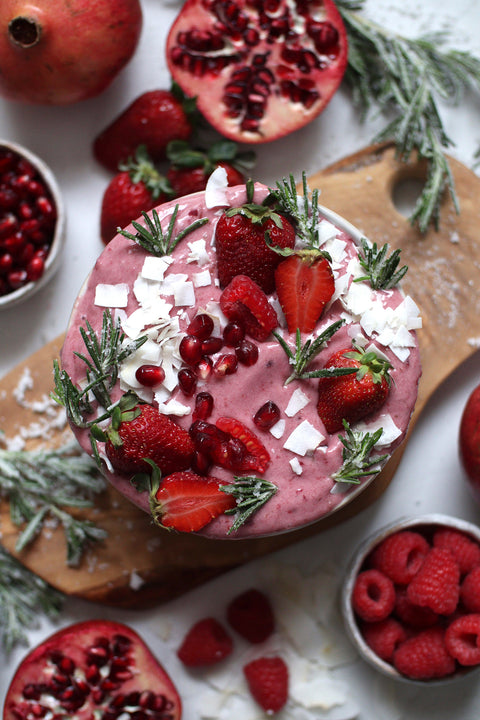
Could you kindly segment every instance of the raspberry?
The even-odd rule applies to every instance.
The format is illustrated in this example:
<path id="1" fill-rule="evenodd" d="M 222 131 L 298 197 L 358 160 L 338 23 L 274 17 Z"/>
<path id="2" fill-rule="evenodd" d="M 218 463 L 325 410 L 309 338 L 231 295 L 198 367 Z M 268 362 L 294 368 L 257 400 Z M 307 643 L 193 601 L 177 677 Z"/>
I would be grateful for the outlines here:
<path id="1" fill-rule="evenodd" d="M 471 666 L 480 664 L 480 614 L 473 613 L 456 618 L 448 627 L 445 634 L 445 644 L 448 651 L 462 666 Z"/>
<path id="2" fill-rule="evenodd" d="M 269 600 L 263 593 L 256 589 L 252 588 L 235 597 L 229 604 L 227 608 L 227 619 L 232 628 L 239 634 L 251 643 L 259 643 L 264 641 L 273 633 L 275 624 L 273 611 Z"/>
<path id="3" fill-rule="evenodd" d="M 459 564 L 461 574 L 464 575 L 476 566 L 480 566 L 480 545 L 464 533 L 455 529 L 441 528 L 434 533 L 433 540 L 433 546 L 440 547 L 450 550 Z"/>
<path id="4" fill-rule="evenodd" d="M 421 568 L 407 587 L 407 597 L 412 603 L 424 607 L 428 607 L 438 614 L 448 615 L 454 612 L 458 604 L 460 589 L 460 572 L 458 564 L 451 552 L 441 548 L 433 547 L 427 555 Z"/>
<path id="5" fill-rule="evenodd" d="M 386 575 L 375 569 L 371 569 L 360 572 L 358 575 L 352 593 L 352 605 L 354 610 L 360 618 L 368 622 L 377 622 L 383 620 L 390 614 L 393 609 L 395 601 L 395 589 L 393 583 Z"/>
<path id="6" fill-rule="evenodd" d="M 408 584 L 420 568 L 429 550 L 429 545 L 426 539 L 418 532 L 406 530 L 392 534 L 382 541 L 373 551 L 371 555 L 371 565 L 385 574 L 396 584 Z"/>
<path id="7" fill-rule="evenodd" d="M 406 639 L 407 635 L 404 627 L 398 621 L 391 617 L 388 617 L 380 622 L 368 623 L 364 623 L 361 629 L 364 640 L 377 656 L 386 661 L 391 663 L 395 649 Z"/>
<path id="8" fill-rule="evenodd" d="M 288 690 L 289 674 L 287 665 L 282 658 L 277 656 L 273 657 L 261 657 L 254 660 L 244 666 L 243 670 L 251 693 L 254 698 L 267 714 L 272 714 L 279 711 L 286 703 L 288 698 Z"/>
<path id="9" fill-rule="evenodd" d="M 220 306 L 222 311 L 230 321 L 238 322 L 245 327 L 245 331 L 253 338 L 260 341 L 266 340 L 272 331 L 278 324 L 278 319 L 275 311 L 268 301 L 268 297 L 258 285 L 249 277 L 245 275 L 236 275 L 224 290 L 220 298 Z"/>
<path id="10" fill-rule="evenodd" d="M 480 612 L 480 566 L 471 570 L 471 572 L 466 575 L 461 585 L 460 592 L 460 597 L 467 612 L 476 613 Z"/>
<path id="11" fill-rule="evenodd" d="M 191 667 L 210 665 L 218 662 L 230 655 L 233 649 L 233 644 L 232 640 L 222 625 L 214 618 L 209 617 L 201 620 L 194 624 L 185 637 L 180 647 L 176 653 L 184 665 Z"/>
<path id="12" fill-rule="evenodd" d="M 423 607 L 414 604 L 407 598 L 407 592 L 405 588 L 397 589 L 394 612 L 395 616 L 405 624 L 418 630 L 433 626 L 438 622 L 440 616 L 428 607 Z"/>
<path id="13" fill-rule="evenodd" d="M 454 672 L 456 667 L 455 661 L 445 648 L 444 631 L 439 625 L 424 630 L 406 640 L 394 651 L 393 664 L 399 673 L 412 679 L 423 680 L 446 677 Z"/>

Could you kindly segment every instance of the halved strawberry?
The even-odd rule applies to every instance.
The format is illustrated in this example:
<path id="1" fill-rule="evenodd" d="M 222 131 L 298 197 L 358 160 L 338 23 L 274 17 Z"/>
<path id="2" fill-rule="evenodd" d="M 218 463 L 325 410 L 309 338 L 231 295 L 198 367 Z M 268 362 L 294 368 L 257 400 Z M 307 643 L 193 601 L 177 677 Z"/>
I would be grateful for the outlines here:
<path id="1" fill-rule="evenodd" d="M 244 326 L 247 334 L 259 341 L 265 341 L 278 323 L 276 312 L 270 304 L 266 295 L 260 287 L 247 275 L 236 275 L 222 293 L 220 300 L 220 308 L 229 320 L 238 321 Z"/>
<path id="2" fill-rule="evenodd" d="M 196 532 L 227 510 L 235 508 L 236 503 L 235 498 L 219 489 L 223 482 L 213 477 L 202 477 L 191 471 L 173 473 L 161 480 L 158 490 L 154 485 L 151 495 L 150 502 L 152 514 L 156 522 L 161 526 L 183 532 Z"/>
<path id="3" fill-rule="evenodd" d="M 331 298 L 335 289 L 334 277 L 330 263 L 324 253 L 315 249 L 306 249 L 294 252 L 280 262 L 275 271 L 275 281 L 278 298 L 284 312 L 289 333 L 295 333 L 297 328 L 303 333 L 311 333 L 320 317 L 325 306 Z"/>
<path id="4" fill-rule="evenodd" d="M 264 473 L 270 462 L 270 457 L 268 452 L 264 446 L 255 434 L 241 422 L 235 418 L 229 417 L 219 417 L 216 422 L 217 428 L 227 433 L 232 437 L 240 441 L 245 447 L 248 453 L 242 458 L 241 465 L 242 472 L 252 472 Z"/>
<path id="5" fill-rule="evenodd" d="M 356 368 L 357 372 L 349 374 L 329 377 L 321 377 L 318 382 L 318 394 L 317 411 L 328 433 L 332 434 L 343 429 L 343 419 L 350 423 L 356 422 L 366 417 L 380 408 L 386 400 L 390 389 L 391 379 L 389 373 L 391 366 L 389 362 L 372 351 L 365 352 L 353 346 L 336 351 L 325 363 L 325 368 Z"/>

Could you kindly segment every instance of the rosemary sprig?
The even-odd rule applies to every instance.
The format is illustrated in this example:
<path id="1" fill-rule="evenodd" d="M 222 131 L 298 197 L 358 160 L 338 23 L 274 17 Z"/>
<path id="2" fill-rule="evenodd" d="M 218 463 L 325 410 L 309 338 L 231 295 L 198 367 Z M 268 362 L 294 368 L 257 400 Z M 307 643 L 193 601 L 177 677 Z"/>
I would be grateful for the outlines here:
<path id="1" fill-rule="evenodd" d="M 28 645 L 27 630 L 37 627 L 39 619 L 39 613 L 43 613 L 48 617 L 53 619 L 57 617 L 62 607 L 64 597 L 39 577 L 29 571 L 3 549 L 0 546 L 0 631 L 3 647 L 8 654 L 16 644 Z"/>
<path id="2" fill-rule="evenodd" d="M 388 454 L 371 457 L 374 447 L 380 438 L 383 432 L 383 428 L 379 428 L 373 433 L 365 432 L 365 433 L 353 431 L 347 421 L 344 420 L 345 436 L 340 435 L 339 438 L 344 447 L 342 455 L 343 461 L 342 465 L 337 472 L 331 476 L 337 482 L 344 482 L 352 484 L 360 484 L 361 478 L 378 473 L 381 468 L 381 463 L 388 458 Z"/>
<path id="3" fill-rule="evenodd" d="M 174 236 L 174 229 L 180 205 L 176 204 L 165 232 L 163 231 L 158 213 L 155 209 L 151 211 L 152 218 L 145 212 L 142 212 L 146 227 L 136 221 L 132 222 L 132 225 L 137 232 L 134 234 L 117 227 L 118 232 L 139 245 L 149 253 L 158 257 L 170 254 L 181 240 L 195 230 L 209 222 L 208 218 L 199 218 L 179 232 Z"/>
<path id="4" fill-rule="evenodd" d="M 340 320 L 331 324 L 313 340 L 309 337 L 303 345 L 302 344 L 300 331 L 297 328 L 295 346 L 294 352 L 281 335 L 274 331 L 273 334 L 287 355 L 289 362 L 293 367 L 293 371 L 284 384 L 285 386 L 294 380 L 336 376 L 350 374 L 357 372 L 357 368 L 326 368 L 313 371 L 307 371 L 306 369 L 311 362 L 326 345 L 331 338 L 343 324 L 344 320 Z"/>
<path id="5" fill-rule="evenodd" d="M 220 486 L 220 490 L 233 496 L 236 500 L 236 505 L 235 507 L 225 511 L 225 515 L 236 515 L 235 519 L 227 533 L 230 534 L 237 531 L 252 515 L 274 496 L 278 489 L 275 484 L 262 478 L 254 476 L 234 476 L 234 483 Z"/>
<path id="6" fill-rule="evenodd" d="M 74 518 L 69 511 L 73 509 L 84 509 L 92 506 L 92 496 L 105 490 L 105 483 L 92 460 L 85 454 L 73 454 L 72 443 L 55 450 L 19 451 L 0 450 L 0 495 L 9 500 L 11 521 L 18 526 L 25 525 L 17 541 L 16 550 L 20 552 L 37 537 L 48 518 L 58 520 L 63 527 L 67 544 L 67 565 L 77 566 L 87 545 L 93 542 L 105 539 L 107 533 L 90 521 Z"/>
<path id="7" fill-rule="evenodd" d="M 363 254 L 359 252 L 359 261 L 362 267 L 366 271 L 366 275 L 353 280 L 357 282 L 368 280 L 373 289 L 389 289 L 394 287 L 399 283 L 406 273 L 409 267 L 405 265 L 397 270 L 400 256 L 400 250 L 396 249 L 388 256 L 389 246 L 386 242 L 379 251 L 376 243 L 370 245 L 365 238 L 361 238 L 361 245 Z"/>
<path id="8" fill-rule="evenodd" d="M 294 177 L 291 173 L 289 178 L 284 178 L 276 184 L 276 189 L 270 189 L 270 193 L 266 202 L 274 201 L 279 211 L 289 216 L 294 220 L 296 227 L 296 233 L 301 243 L 311 248 L 319 248 L 319 242 L 318 228 L 319 214 L 318 207 L 319 191 L 316 187 L 311 193 L 308 187 L 306 173 L 302 172 L 302 179 L 303 195 L 298 195 Z"/>
<path id="9" fill-rule="evenodd" d="M 427 178 L 410 219 L 413 224 L 417 223 L 421 232 L 425 232 L 432 222 L 438 229 L 440 217 L 440 206 L 444 189 L 448 190 L 455 208 L 459 213 L 459 204 L 449 163 L 444 151 L 454 144 L 445 131 L 437 104 L 437 98 L 457 104 L 466 88 L 480 87 L 480 60 L 465 52 L 440 49 L 445 36 L 439 33 L 412 39 L 391 33 L 357 13 L 363 9 L 364 0 L 338 0 L 337 5 L 346 26 L 349 45 L 348 67 L 345 77 L 352 89 L 354 101 L 365 117 L 373 105 L 392 118 L 375 140 L 394 140 L 398 157 L 406 162 L 415 148 L 419 159 L 427 162 Z"/>
<path id="10" fill-rule="evenodd" d="M 112 403 L 110 392 L 117 381 L 119 365 L 138 349 L 147 340 L 147 336 L 142 336 L 131 342 L 125 343 L 125 335 L 121 329 L 120 319 L 114 322 L 111 312 L 105 310 L 103 316 L 103 320 L 100 338 L 97 337 L 90 323 L 86 320 L 86 328 L 79 328 L 86 350 L 88 354 L 74 353 L 86 364 L 86 386 L 80 389 L 76 387 L 67 373 L 60 369 L 58 362 L 54 360 L 54 378 L 55 388 L 51 396 L 57 403 L 65 407 L 68 419 L 76 426 L 86 428 L 110 416 Z M 91 392 L 100 406 L 106 409 L 106 415 L 90 421 L 84 421 L 84 415 L 94 412 L 89 398 Z"/>

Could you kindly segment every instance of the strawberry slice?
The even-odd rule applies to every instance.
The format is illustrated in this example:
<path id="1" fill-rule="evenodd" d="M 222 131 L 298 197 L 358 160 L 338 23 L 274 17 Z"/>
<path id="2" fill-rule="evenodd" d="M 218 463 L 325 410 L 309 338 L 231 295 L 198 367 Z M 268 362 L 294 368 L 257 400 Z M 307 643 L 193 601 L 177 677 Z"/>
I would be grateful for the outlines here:
<path id="1" fill-rule="evenodd" d="M 219 417 L 216 422 L 217 429 L 218 428 L 232 437 L 240 441 L 245 447 L 248 454 L 243 457 L 241 463 L 241 467 L 242 471 L 252 471 L 260 473 L 264 473 L 270 462 L 270 457 L 268 452 L 256 435 L 237 419 L 229 417 Z"/>
<path id="2" fill-rule="evenodd" d="M 213 477 L 202 477 L 190 471 L 172 473 L 162 480 L 158 489 L 154 488 L 150 500 L 152 514 L 156 522 L 163 527 L 174 529 L 181 532 L 196 532 L 227 510 L 235 508 L 236 503 L 235 498 L 219 489 L 223 482 Z"/>
<path id="3" fill-rule="evenodd" d="M 332 269 L 327 258 L 322 252 L 315 249 L 306 249 L 290 255 L 279 264 L 275 271 L 275 281 L 278 298 L 284 312 L 289 333 L 295 333 L 297 328 L 303 333 L 311 333 L 334 292 L 335 286 Z"/>
<path id="4" fill-rule="evenodd" d="M 267 296 L 259 286 L 247 275 L 236 275 L 222 293 L 220 300 L 220 306 L 222 311 L 229 320 L 239 322 L 244 325 L 246 333 L 258 341 L 265 341 L 279 322 L 275 311 L 268 301 Z"/>

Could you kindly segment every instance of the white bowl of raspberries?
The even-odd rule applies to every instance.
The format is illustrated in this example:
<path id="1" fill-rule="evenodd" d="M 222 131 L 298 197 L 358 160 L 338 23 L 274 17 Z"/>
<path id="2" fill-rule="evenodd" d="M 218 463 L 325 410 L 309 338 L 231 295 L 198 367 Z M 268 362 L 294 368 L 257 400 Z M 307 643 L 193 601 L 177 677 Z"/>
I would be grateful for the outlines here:
<path id="1" fill-rule="evenodd" d="M 400 520 L 383 528 L 363 543 L 353 558 L 345 579 L 342 595 L 342 611 L 347 632 L 362 658 L 388 677 L 422 684 L 448 681 L 462 677 L 480 666 L 480 528 L 471 523 L 441 514 L 432 514 Z"/>
<path id="2" fill-rule="evenodd" d="M 37 156 L 22 146 L 0 139 L 0 309 L 7 309 L 25 300 L 44 286 L 58 268 L 65 232 L 65 215 L 62 198 L 54 175 L 47 165 Z"/>

